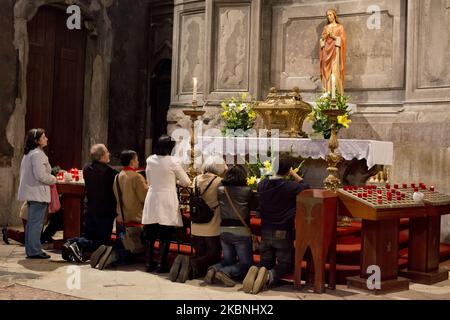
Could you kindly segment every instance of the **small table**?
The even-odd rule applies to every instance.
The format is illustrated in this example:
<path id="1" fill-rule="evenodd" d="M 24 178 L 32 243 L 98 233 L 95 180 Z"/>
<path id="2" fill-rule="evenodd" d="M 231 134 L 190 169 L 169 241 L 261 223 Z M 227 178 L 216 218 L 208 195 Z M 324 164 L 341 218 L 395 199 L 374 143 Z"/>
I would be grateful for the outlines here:
<path id="1" fill-rule="evenodd" d="M 85 193 L 85 187 L 83 183 L 62 182 L 58 182 L 57 187 L 58 193 L 62 195 L 62 206 L 64 209 L 63 220 L 64 228 L 63 226 L 64 237 L 64 241 L 70 238 L 79 237 L 81 233 L 82 220 L 83 204 Z"/>
<path id="2" fill-rule="evenodd" d="M 440 258 L 439 253 L 440 241 L 441 219 L 442 215 L 450 214 L 450 197 L 434 192 L 425 192 L 425 198 L 424 203 L 425 207 L 426 217 L 410 219 L 409 236 L 408 267 L 400 271 L 400 275 L 410 279 L 414 282 L 429 285 L 431 285 L 448 279 L 448 269 L 439 267 Z"/>
<path id="3" fill-rule="evenodd" d="M 393 194 L 393 201 L 386 198 L 387 188 L 378 188 L 382 193 L 382 204 L 378 203 L 376 189 L 365 197 L 359 197 L 358 194 L 368 192 L 361 189 L 355 190 L 338 190 L 339 210 L 343 213 L 348 213 L 354 217 L 362 219 L 361 267 L 360 276 L 346 278 L 349 286 L 371 291 L 376 294 L 400 291 L 409 289 L 409 279 L 416 282 L 427 283 L 423 279 L 427 279 L 428 283 L 434 283 L 448 278 L 448 272 L 439 271 L 440 214 L 450 213 L 450 197 L 436 192 L 422 191 L 425 195 L 424 202 L 416 202 L 412 200 L 413 189 L 409 188 L 397 190 L 405 194 L 403 199 L 397 200 Z M 398 277 L 398 245 L 399 223 L 400 218 L 410 218 L 409 260 L 407 271 L 400 274 L 410 279 Z M 368 266 L 379 266 L 381 274 L 379 288 L 371 289 L 367 288 Z"/>

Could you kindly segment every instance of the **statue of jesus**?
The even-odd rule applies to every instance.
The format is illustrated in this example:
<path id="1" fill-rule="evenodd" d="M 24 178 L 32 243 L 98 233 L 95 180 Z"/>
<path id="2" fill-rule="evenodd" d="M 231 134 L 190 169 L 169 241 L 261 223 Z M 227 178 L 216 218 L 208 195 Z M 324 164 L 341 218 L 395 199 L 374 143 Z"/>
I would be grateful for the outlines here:
<path id="1" fill-rule="evenodd" d="M 344 93 L 345 62 L 346 48 L 346 34 L 343 25 L 339 23 L 336 11 L 332 9 L 327 11 L 327 17 L 328 23 L 324 28 L 320 40 L 320 70 L 323 90 L 332 93 L 333 97 L 335 92 L 332 92 L 333 84 L 340 94 Z"/>

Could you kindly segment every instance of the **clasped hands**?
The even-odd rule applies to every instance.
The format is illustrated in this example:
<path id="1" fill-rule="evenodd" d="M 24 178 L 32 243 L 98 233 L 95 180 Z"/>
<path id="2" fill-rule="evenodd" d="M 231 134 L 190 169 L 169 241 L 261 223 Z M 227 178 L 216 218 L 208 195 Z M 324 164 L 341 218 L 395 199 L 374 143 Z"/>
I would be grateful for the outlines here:
<path id="1" fill-rule="evenodd" d="M 326 33 L 327 34 L 323 36 L 322 39 L 325 40 L 326 40 L 327 37 L 332 38 L 334 40 L 336 40 L 336 36 L 334 36 L 332 30 L 330 30 L 328 29 Z"/>

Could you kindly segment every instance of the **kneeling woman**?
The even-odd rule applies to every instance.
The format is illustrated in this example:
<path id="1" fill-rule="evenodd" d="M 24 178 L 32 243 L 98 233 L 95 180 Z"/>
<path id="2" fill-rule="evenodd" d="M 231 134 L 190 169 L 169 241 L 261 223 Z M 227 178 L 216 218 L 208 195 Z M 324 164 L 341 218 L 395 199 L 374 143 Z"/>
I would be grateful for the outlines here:
<path id="1" fill-rule="evenodd" d="M 149 188 L 144 205 L 142 221 L 144 225 L 144 235 L 147 247 L 146 252 L 146 263 L 145 267 L 147 272 L 153 271 L 156 266 L 156 272 L 163 273 L 169 271 L 167 260 L 170 247 L 170 243 L 174 235 L 175 228 L 183 226 L 182 218 L 179 208 L 179 204 L 177 190 L 177 182 L 184 187 L 190 186 L 191 182 L 188 176 L 182 167 L 179 159 L 171 155 L 175 143 L 170 136 L 164 135 L 158 139 L 158 146 L 156 154 L 150 156 L 147 160 L 146 175 Z M 159 250 L 159 261 L 157 266 L 153 263 L 154 247 L 154 243 L 158 237 L 160 241 Z"/>
<path id="2" fill-rule="evenodd" d="M 223 252 L 223 260 L 209 268 L 204 281 L 211 284 L 217 280 L 230 287 L 235 285 L 234 280 L 242 278 L 251 266 L 253 262 L 252 239 L 250 230 L 246 227 L 250 225 L 250 210 L 255 209 L 256 205 L 255 197 L 250 187 L 248 187 L 246 179 L 247 175 L 246 169 L 242 165 L 237 165 L 232 167 L 226 172 L 221 184 L 218 189 L 218 195 L 221 217 L 220 239 Z M 245 225 L 240 221 L 245 220 Z"/>

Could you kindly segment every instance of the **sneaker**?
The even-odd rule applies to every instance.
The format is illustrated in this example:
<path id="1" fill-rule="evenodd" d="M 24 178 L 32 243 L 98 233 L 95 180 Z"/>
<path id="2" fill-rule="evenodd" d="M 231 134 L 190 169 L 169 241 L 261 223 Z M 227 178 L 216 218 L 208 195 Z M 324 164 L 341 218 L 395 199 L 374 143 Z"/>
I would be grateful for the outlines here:
<path id="1" fill-rule="evenodd" d="M 70 253 L 73 257 L 75 261 L 79 263 L 83 263 L 84 262 L 83 257 L 81 251 L 78 246 L 76 242 L 75 242 L 71 244 L 70 245 L 69 247 Z"/>
<path id="2" fill-rule="evenodd" d="M 190 258 L 187 256 L 182 256 L 181 268 L 177 278 L 176 281 L 180 283 L 185 283 L 189 278 L 189 276 L 191 271 Z"/>
<path id="3" fill-rule="evenodd" d="M 236 284 L 226 273 L 219 271 L 215 273 L 215 279 L 218 280 L 224 284 L 225 286 L 230 287 L 234 287 Z"/>
<path id="4" fill-rule="evenodd" d="M 174 282 L 176 281 L 181 267 L 182 261 L 182 255 L 178 255 L 175 259 L 173 264 L 171 268 L 169 273 L 169 277 L 170 281 Z"/>
<path id="5" fill-rule="evenodd" d="M 101 245 L 97 250 L 93 252 L 90 258 L 90 264 L 92 268 L 96 268 L 96 267 L 98 264 L 100 259 L 107 249 L 107 246 L 103 245 Z"/>
<path id="6" fill-rule="evenodd" d="M 214 282 L 216 270 L 213 268 L 209 268 L 206 275 L 204 279 L 205 282 L 209 284 L 213 284 Z"/>
<path id="7" fill-rule="evenodd" d="M 71 243 L 70 242 L 65 242 L 61 248 L 61 253 L 62 257 L 65 261 L 72 262 L 74 261 L 74 259 L 71 253 L 70 247 L 69 249 Z"/>
<path id="8" fill-rule="evenodd" d="M 258 272 L 256 279 L 253 286 L 252 291 L 253 294 L 257 294 L 263 290 L 266 285 L 267 287 L 267 285 L 269 281 L 269 274 L 268 270 L 264 267 L 261 267 Z"/>
<path id="9" fill-rule="evenodd" d="M 258 274 L 259 268 L 256 266 L 251 266 L 247 273 L 247 274 L 243 281 L 243 291 L 246 293 L 252 293 L 254 283 Z"/>
<path id="10" fill-rule="evenodd" d="M 42 254 L 31 256 L 27 256 L 28 259 L 50 259 L 48 258 L 52 257 L 44 252 L 40 253 Z"/>
<path id="11" fill-rule="evenodd" d="M 115 251 L 114 251 L 112 246 L 107 246 L 105 251 L 104 253 L 99 260 L 97 267 L 97 269 L 102 270 L 110 265 L 117 260 L 116 257 Z"/>
<path id="12" fill-rule="evenodd" d="M 2 229 L 2 237 L 5 244 L 9 245 L 10 243 L 8 239 L 8 231 L 6 227 L 5 227 L 3 228 Z"/>

